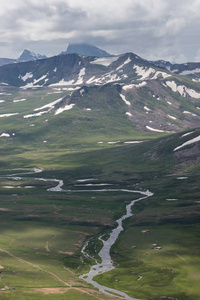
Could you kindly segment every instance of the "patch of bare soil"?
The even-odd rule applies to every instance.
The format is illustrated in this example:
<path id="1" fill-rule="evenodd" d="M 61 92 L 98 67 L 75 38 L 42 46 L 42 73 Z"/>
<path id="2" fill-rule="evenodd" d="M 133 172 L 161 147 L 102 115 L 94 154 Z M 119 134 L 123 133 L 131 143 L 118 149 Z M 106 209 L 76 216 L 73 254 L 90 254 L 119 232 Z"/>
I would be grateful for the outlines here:
<path id="1" fill-rule="evenodd" d="M 10 211 L 14 211 L 12 209 L 4 208 L 0 207 L 0 211 L 6 212 Z"/>
<path id="2" fill-rule="evenodd" d="M 72 252 L 68 251 L 69 252 L 65 251 L 67 252 L 59 250 L 57 252 L 58 254 L 62 254 L 71 255 L 69 256 L 74 255 L 74 252 L 70 251 Z"/>
<path id="3" fill-rule="evenodd" d="M 70 288 L 66 288 L 62 287 L 64 288 L 41 288 L 33 289 L 37 292 L 38 292 L 42 293 L 46 295 L 51 294 L 62 294 L 66 293 L 69 289 Z"/>

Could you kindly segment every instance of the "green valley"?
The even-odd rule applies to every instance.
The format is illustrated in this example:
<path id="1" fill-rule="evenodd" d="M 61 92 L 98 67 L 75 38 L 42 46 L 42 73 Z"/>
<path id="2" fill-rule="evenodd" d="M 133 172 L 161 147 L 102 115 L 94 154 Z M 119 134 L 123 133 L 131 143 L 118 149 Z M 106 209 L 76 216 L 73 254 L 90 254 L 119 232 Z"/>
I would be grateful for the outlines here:
<path id="1" fill-rule="evenodd" d="M 165 73 L 158 69 L 148 71 L 151 66 L 146 62 L 141 73 L 141 66 L 136 66 L 137 73 L 106 84 L 52 85 L 46 86 L 20 88 L 1 83 L 0 117 L 0 298 L 5 299 L 30 300 L 39 299 L 44 300 L 81 299 L 85 300 L 102 299 L 117 299 L 116 289 L 127 295 L 123 299 L 157 300 L 162 299 L 198 300 L 200 296 L 199 279 L 199 233 L 200 207 L 199 190 L 200 160 L 199 85 L 188 78 L 175 74 Z M 80 278 L 90 271 L 91 266 L 101 264 L 100 251 L 118 224 L 118 220 L 126 214 L 127 205 L 147 194 L 153 193 L 132 205 L 132 213 L 122 221 L 123 229 L 109 251 L 114 268 L 93 278 L 98 284 L 114 289 L 109 295 L 101 292 L 91 284 Z M 125 68 L 131 73 L 128 64 L 131 56 L 127 54 L 124 58 L 120 57 L 119 65 L 114 61 L 115 71 Z M 102 76 L 109 67 L 91 64 L 89 71 L 96 76 L 98 68 Z M 80 80 L 84 70 L 77 72 Z M 26 73 L 26 78 L 32 78 L 30 73 Z M 151 72 L 149 81 L 145 76 Z"/>

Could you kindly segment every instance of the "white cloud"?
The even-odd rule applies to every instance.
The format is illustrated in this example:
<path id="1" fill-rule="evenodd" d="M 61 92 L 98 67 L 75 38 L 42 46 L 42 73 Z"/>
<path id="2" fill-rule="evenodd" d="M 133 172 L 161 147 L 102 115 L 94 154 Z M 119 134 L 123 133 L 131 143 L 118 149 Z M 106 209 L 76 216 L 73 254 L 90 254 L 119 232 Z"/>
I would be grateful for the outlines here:
<path id="1" fill-rule="evenodd" d="M 158 59 L 179 60 L 183 59 L 190 60 L 200 57 L 197 52 L 200 48 L 199 31 L 200 19 L 199 21 L 200 0 L 175 0 L 124 0 L 123 2 L 119 0 L 102 0 L 100 1 L 92 0 L 83 1 L 79 0 L 8 0 L 10 1 L 0 3 L 0 57 L 7 56 L 17 57 L 24 48 L 31 48 L 30 50 L 43 54 L 52 55 L 57 54 L 66 49 L 68 42 L 87 42 L 100 47 L 114 54 L 131 51 L 148 59 Z"/>

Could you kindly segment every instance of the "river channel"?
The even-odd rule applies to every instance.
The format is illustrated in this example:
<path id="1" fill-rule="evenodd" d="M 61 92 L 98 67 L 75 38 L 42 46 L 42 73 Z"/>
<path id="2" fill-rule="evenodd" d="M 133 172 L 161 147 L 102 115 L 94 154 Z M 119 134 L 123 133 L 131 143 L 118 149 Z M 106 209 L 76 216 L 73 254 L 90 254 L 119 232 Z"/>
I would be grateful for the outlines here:
<path id="1" fill-rule="evenodd" d="M 105 241 L 100 235 L 99 240 L 101 240 L 103 244 L 102 248 L 98 254 L 101 259 L 101 263 L 98 263 L 97 260 L 90 256 L 94 261 L 94 265 L 92 265 L 89 272 L 80 276 L 80 278 L 90 284 L 91 284 L 101 292 L 108 295 L 117 297 L 122 299 L 131 300 L 139 300 L 139 299 L 131 297 L 125 293 L 120 291 L 116 289 L 111 288 L 98 284 L 93 278 L 98 275 L 109 271 L 115 268 L 111 258 L 110 253 L 111 248 L 115 243 L 121 232 L 124 230 L 123 225 L 123 221 L 133 215 L 131 210 L 133 205 L 137 202 L 145 199 L 154 195 L 149 191 L 144 191 L 125 189 L 106 189 L 72 190 L 68 190 L 61 188 L 64 184 L 63 180 L 56 179 L 34 178 L 34 180 L 48 181 L 58 183 L 55 187 L 49 189 L 46 191 L 59 192 L 70 192 L 74 193 L 89 192 L 95 192 L 99 193 L 106 192 L 115 192 L 117 191 L 127 193 L 137 193 L 143 196 L 135 200 L 132 200 L 126 207 L 125 214 L 120 217 L 116 222 L 119 225 L 111 231 L 109 238 Z M 9 178 L 15 180 L 22 180 L 29 179 L 24 177 L 24 175 L 33 174 L 42 172 L 42 169 L 35 168 L 28 172 L 13 174 L 0 177 Z M 89 256 L 85 250 L 88 244 L 88 241 L 82 249 L 82 253 L 85 257 Z M 142 278 L 140 275 L 138 281 Z M 90 187 L 94 185 L 90 183 Z M 25 172 L 28 169 L 23 169 Z M 100 185 L 107 185 L 105 184 L 99 184 Z M 22 169 L 15 169 L 18 170 L 22 170 Z M 93 184 L 96 186 L 97 184 Z"/>

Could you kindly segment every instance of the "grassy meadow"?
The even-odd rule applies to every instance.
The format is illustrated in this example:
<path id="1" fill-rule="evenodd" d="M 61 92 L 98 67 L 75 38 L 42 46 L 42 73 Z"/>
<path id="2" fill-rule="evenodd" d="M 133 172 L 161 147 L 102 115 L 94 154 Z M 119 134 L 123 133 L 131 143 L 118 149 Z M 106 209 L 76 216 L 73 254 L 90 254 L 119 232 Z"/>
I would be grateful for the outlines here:
<path id="1" fill-rule="evenodd" d="M 77 299 L 89 300 L 98 299 L 117 299 L 113 297 L 104 295 L 80 279 L 79 275 L 86 273 L 93 263 L 92 259 L 83 257 L 81 250 L 85 242 L 89 241 L 86 251 L 99 261 L 98 252 L 102 246 L 97 236 L 105 234 L 105 238 L 116 225 L 115 220 L 124 214 L 126 205 L 140 195 L 122 192 L 95 192 L 93 187 L 81 185 L 80 179 L 89 179 L 92 184 L 109 184 L 106 188 L 118 189 L 145 190 L 149 189 L 154 195 L 147 199 L 136 203 L 133 208 L 134 215 L 124 222 L 124 230 L 110 252 L 116 268 L 95 278 L 99 283 L 124 291 L 129 295 L 141 299 L 155 300 L 162 299 L 198 300 L 200 296 L 199 281 L 200 277 L 199 266 L 199 218 L 200 214 L 199 183 L 199 161 L 198 157 L 188 162 L 178 154 L 173 153 L 173 149 L 182 143 L 181 134 L 168 135 L 164 134 L 148 134 L 137 131 L 122 114 L 118 115 L 115 109 L 110 110 L 104 118 L 99 106 L 89 117 L 89 112 L 79 108 L 63 113 L 56 119 L 53 113 L 26 119 L 22 117 L 65 94 L 62 90 L 57 94 L 48 94 L 50 90 L 22 91 L 13 88 L 12 95 L 5 95 L 6 102 L 2 104 L 2 113 L 20 112 L 11 118 L 0 118 L 1 132 L 16 133 L 13 137 L 0 139 L 0 299 L 30 300 L 35 299 L 48 300 Z M 65 192 L 47 191 L 58 184 L 54 179 L 63 180 Z M 42 173 L 26 174 L 32 168 L 42 168 Z M 93 96 L 92 90 L 87 103 L 83 104 L 83 108 L 88 106 Z M 105 94 L 102 106 L 110 107 Z M 125 144 L 125 141 L 144 141 L 138 144 Z M 22 97 L 29 100 L 19 102 L 12 102 Z M 85 190 L 85 192 L 75 192 L 75 190 Z M 107 143 L 117 141 L 116 145 Z"/>

